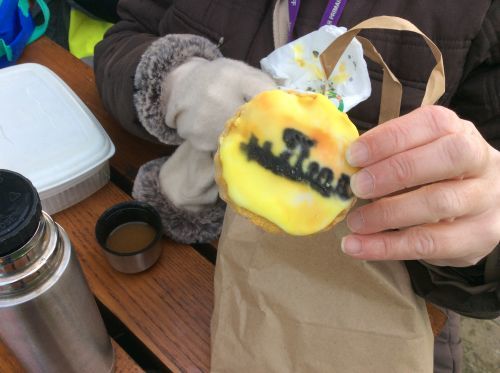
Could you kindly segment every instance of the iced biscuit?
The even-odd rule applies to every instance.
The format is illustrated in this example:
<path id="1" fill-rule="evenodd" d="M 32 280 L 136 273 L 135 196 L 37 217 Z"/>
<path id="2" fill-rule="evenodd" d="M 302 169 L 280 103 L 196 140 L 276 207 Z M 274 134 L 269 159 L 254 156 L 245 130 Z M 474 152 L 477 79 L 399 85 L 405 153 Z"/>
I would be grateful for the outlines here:
<path id="1" fill-rule="evenodd" d="M 273 232 L 285 232 L 292 235 L 308 235 L 328 229 L 343 219 L 355 200 L 349 185 L 351 175 L 357 170 L 347 164 L 345 157 L 346 148 L 360 135 L 346 114 L 341 112 L 324 95 L 300 93 L 289 91 L 274 90 L 259 94 L 240 108 L 237 114 L 228 121 L 219 141 L 219 148 L 215 157 L 216 171 L 216 180 L 219 185 L 221 197 L 238 212 L 266 230 Z"/>

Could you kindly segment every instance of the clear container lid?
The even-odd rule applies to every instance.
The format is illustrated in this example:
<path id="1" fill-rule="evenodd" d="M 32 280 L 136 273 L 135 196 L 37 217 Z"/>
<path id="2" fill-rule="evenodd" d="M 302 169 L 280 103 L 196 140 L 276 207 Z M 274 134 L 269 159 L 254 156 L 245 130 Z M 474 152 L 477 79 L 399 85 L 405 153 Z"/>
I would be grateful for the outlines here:
<path id="1" fill-rule="evenodd" d="M 50 196 L 61 192 L 81 181 L 82 175 L 87 174 L 109 159 L 114 153 L 115 149 L 109 137 L 91 112 L 68 86 L 52 71 L 41 65 L 29 63 L 6 68 L 0 70 L 0 167 L 16 171 L 30 179 L 41 195 Z"/>

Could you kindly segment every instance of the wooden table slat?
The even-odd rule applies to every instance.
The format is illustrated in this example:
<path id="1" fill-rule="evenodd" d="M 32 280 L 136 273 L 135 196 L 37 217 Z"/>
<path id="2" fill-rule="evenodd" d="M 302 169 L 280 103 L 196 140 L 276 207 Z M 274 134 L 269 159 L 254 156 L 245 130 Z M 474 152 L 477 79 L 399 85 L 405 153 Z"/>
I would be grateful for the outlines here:
<path id="1" fill-rule="evenodd" d="M 115 373 L 140 373 L 144 372 L 128 354 L 113 340 L 112 341 L 115 351 L 115 357 L 116 361 L 115 366 Z"/>
<path id="2" fill-rule="evenodd" d="M 142 273 L 133 275 L 119 273 L 110 267 L 94 237 L 95 222 L 105 209 L 117 203 L 131 199 L 125 193 L 110 183 L 91 197 L 72 207 L 55 215 L 55 220 L 61 224 L 67 232 L 75 248 L 92 291 L 104 305 L 171 370 L 209 370 L 210 342 L 209 326 L 213 303 L 213 281 L 214 267 L 190 246 L 173 243 L 164 239 L 162 257 L 152 268 Z"/>

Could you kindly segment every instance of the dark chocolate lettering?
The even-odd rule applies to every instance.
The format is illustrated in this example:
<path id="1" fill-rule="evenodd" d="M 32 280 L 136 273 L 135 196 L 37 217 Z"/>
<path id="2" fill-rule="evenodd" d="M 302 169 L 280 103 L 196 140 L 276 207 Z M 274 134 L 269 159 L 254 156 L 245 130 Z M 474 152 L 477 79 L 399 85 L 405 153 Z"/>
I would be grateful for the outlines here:
<path id="1" fill-rule="evenodd" d="M 296 129 L 288 128 L 283 131 L 283 140 L 286 146 L 285 150 L 276 157 L 272 152 L 272 142 L 266 141 L 260 147 L 257 137 L 252 135 L 247 143 L 241 143 L 240 148 L 246 154 L 248 161 L 255 161 L 263 167 L 277 175 L 282 176 L 294 181 L 303 182 L 308 184 L 316 191 L 325 197 L 336 195 L 343 199 L 349 199 L 353 195 L 349 185 L 350 177 L 345 174 L 341 174 L 336 186 L 332 185 L 335 179 L 334 171 L 326 167 L 321 167 L 317 162 L 313 161 L 307 164 L 307 172 L 304 171 L 304 162 L 310 157 L 310 149 L 316 145 L 315 141 Z M 292 164 L 293 158 L 296 161 Z"/>
<path id="2" fill-rule="evenodd" d="M 337 195 L 342 196 L 346 196 L 342 198 L 348 199 L 346 198 L 351 198 L 353 195 L 352 191 L 350 187 L 350 178 L 347 174 L 342 173 L 339 179 L 335 188 L 335 191 Z"/>

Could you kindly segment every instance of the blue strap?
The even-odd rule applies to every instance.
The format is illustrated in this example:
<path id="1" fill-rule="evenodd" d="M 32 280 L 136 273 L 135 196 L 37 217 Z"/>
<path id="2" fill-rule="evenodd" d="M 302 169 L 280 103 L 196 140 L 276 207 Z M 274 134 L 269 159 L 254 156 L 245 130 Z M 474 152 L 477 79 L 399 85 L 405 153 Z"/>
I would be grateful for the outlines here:
<path id="1" fill-rule="evenodd" d="M 50 18 L 50 12 L 48 7 L 44 0 L 36 0 L 36 2 L 40 8 L 44 18 L 44 22 L 40 25 L 36 26 L 27 44 L 31 43 L 36 40 L 44 34 L 48 26 L 48 25 Z"/>
<path id="2" fill-rule="evenodd" d="M 13 57 L 12 51 L 9 45 L 6 44 L 3 39 L 0 39 L 0 58 L 3 56 L 5 56 L 8 61 L 12 61 Z"/>
<path id="3" fill-rule="evenodd" d="M 15 52 L 12 48 L 3 38 L 0 38 L 0 59 L 5 58 L 8 62 L 12 62 L 20 53 L 23 48 L 24 50 L 24 45 L 31 43 L 44 34 L 48 26 L 50 15 L 49 9 L 44 0 L 36 0 L 36 2 L 40 8 L 44 19 L 42 24 L 35 27 L 28 38 L 21 36 L 22 30 L 20 32 L 13 40 L 9 40 L 9 42 L 14 42 L 15 46 Z M 31 17 L 29 10 L 30 10 L 29 0 L 18 0 L 17 7 L 26 21 Z M 21 18 L 21 25 L 33 24 L 31 18 L 28 23 L 24 22 Z M 0 0 L 0 7 L 4 1 Z M 12 17 L 18 17 L 14 13 Z"/>

